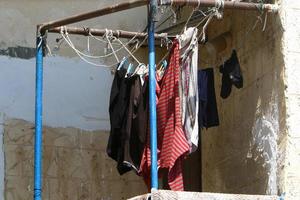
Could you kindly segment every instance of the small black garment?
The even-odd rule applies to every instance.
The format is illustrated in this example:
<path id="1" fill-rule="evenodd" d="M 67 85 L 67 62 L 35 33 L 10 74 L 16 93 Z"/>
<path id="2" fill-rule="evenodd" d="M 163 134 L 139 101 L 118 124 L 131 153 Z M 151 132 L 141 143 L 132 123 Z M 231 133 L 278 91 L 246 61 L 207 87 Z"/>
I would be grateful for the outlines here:
<path id="1" fill-rule="evenodd" d="M 111 90 L 109 107 L 110 123 L 111 127 L 110 134 L 107 147 L 107 152 L 108 156 L 115 160 L 117 163 L 117 168 L 120 174 L 123 174 L 131 170 L 131 168 L 123 164 L 124 156 L 124 136 L 126 133 L 126 121 L 128 109 L 127 109 L 129 102 L 129 87 L 128 82 L 125 78 L 125 73 L 126 75 L 127 69 L 122 68 L 116 71 L 112 85 Z"/>
<path id="2" fill-rule="evenodd" d="M 208 128 L 219 125 L 219 121 L 217 105 L 216 100 L 215 90 L 214 83 L 214 73 L 213 68 L 206 68 L 208 69 L 198 70 L 198 82 L 199 104 L 199 108 L 198 121 L 200 128 L 204 128 L 202 127 Z"/>
<path id="3" fill-rule="evenodd" d="M 226 99 L 230 94 L 232 89 L 232 85 L 239 89 L 243 87 L 243 78 L 239 62 L 237 55 L 236 50 L 233 50 L 231 57 L 221 66 L 220 67 L 220 73 L 222 73 L 222 83 L 220 96 L 224 99 Z"/>
<path id="4" fill-rule="evenodd" d="M 130 87 L 130 98 L 128 108 L 128 113 L 126 125 L 126 134 L 124 140 L 124 156 L 123 165 L 133 168 L 137 174 L 139 171 L 142 155 L 144 148 L 147 133 L 148 109 L 148 99 L 147 86 L 146 82 L 142 86 L 140 75 L 134 75 L 128 79 Z"/>
<path id="5" fill-rule="evenodd" d="M 125 79 L 125 76 L 127 69 L 122 68 L 116 71 L 111 90 L 109 108 L 110 122 L 111 128 L 107 148 L 107 155 L 117 162 L 117 167 L 119 174 L 123 174 L 133 169 L 138 172 L 144 147 L 147 130 L 147 107 L 147 99 L 146 86 L 143 87 L 139 76 L 133 76 Z"/>

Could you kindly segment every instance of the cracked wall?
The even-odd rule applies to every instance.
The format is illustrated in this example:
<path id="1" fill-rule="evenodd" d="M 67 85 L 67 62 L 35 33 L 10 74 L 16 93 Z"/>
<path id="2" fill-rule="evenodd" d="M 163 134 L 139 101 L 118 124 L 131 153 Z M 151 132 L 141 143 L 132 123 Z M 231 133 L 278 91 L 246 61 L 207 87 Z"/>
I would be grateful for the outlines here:
<path id="1" fill-rule="evenodd" d="M 261 22 L 255 23 L 259 12 L 235 11 L 225 11 L 224 21 L 214 21 L 209 25 L 208 34 L 210 39 L 224 32 L 231 31 L 233 38 L 232 48 L 237 48 L 239 58 L 244 76 L 244 88 L 240 90 L 234 88 L 230 97 L 225 100 L 217 99 L 221 126 L 202 131 L 202 170 L 203 190 L 210 192 L 243 193 L 252 194 L 280 194 L 287 191 L 289 199 L 296 199 L 299 195 L 299 176 L 297 172 L 299 167 L 299 133 L 299 93 L 297 83 L 299 79 L 298 66 L 299 60 L 298 35 L 299 3 L 295 0 L 284 0 L 277 3 L 284 2 L 278 15 L 268 16 L 265 32 Z M 145 192 L 144 184 L 132 174 L 121 178 L 115 172 L 114 165 L 100 150 L 106 142 L 107 133 L 99 130 L 108 130 L 109 126 L 107 109 L 109 89 L 112 78 L 108 69 L 93 67 L 79 60 L 64 42 L 58 51 L 53 51 L 54 56 L 45 58 L 44 112 L 45 132 L 45 156 L 44 172 L 45 198 L 52 199 L 67 198 L 71 196 L 75 199 L 100 199 L 101 194 L 108 199 L 119 199 Z M 7 27 L 0 30 L 0 85 L 2 93 L 0 100 L 0 195 L 4 194 L 4 175 L 6 175 L 6 190 L 5 194 L 7 199 L 30 199 L 32 195 L 32 124 L 34 120 L 34 78 L 35 62 L 33 56 L 35 25 L 41 22 L 81 12 L 113 3 L 110 1 L 88 1 L 83 4 L 79 1 L 59 1 L 43 2 L 27 1 L 26 6 L 18 1 L 0 1 L 0 25 Z M 79 24 L 100 28 L 110 27 L 131 30 L 143 30 L 146 19 L 146 10 L 138 9 L 133 12 L 126 12 L 127 19 L 123 18 L 124 12 Z M 196 191 L 199 187 L 199 179 L 195 178 L 199 173 L 199 155 L 195 154 L 186 167 L 188 189 Z M 201 55 L 200 67 L 217 67 L 230 55 L 230 48 L 216 57 Z M 74 35 L 73 40 L 83 51 L 87 46 L 87 40 Z M 215 74 L 216 94 L 220 92 L 221 76 L 216 68 Z M 92 43 L 91 48 L 95 54 L 103 54 L 103 45 Z M 51 34 L 48 38 L 50 47 L 54 47 L 57 36 Z M 139 22 L 133 24 L 130 19 L 136 19 L 136 15 L 143 16 Z M 113 186 L 120 194 L 111 192 Z M 114 60 L 102 60 L 111 64 Z M 6 160 L 5 171 L 3 152 Z M 89 165 L 81 165 L 84 161 Z"/>
<path id="2" fill-rule="evenodd" d="M 46 128 L 46 135 L 62 135 L 67 134 L 74 139 L 80 132 L 86 136 L 87 141 L 92 141 L 94 134 L 96 139 L 102 138 L 98 145 L 84 146 L 76 146 L 60 146 L 55 142 L 44 149 L 44 167 L 55 166 L 49 163 L 61 162 L 69 166 L 77 164 L 80 171 L 78 176 L 71 177 L 67 168 L 59 164 L 60 170 L 51 168 L 45 175 L 45 199 L 69 199 L 65 196 L 71 194 L 73 199 L 101 199 L 102 193 L 104 199 L 118 199 L 145 192 L 144 183 L 135 179 L 135 175 L 120 177 L 113 171 L 114 163 L 106 157 L 103 149 L 98 149 L 107 143 L 107 131 L 109 130 L 108 103 L 111 83 L 113 78 L 109 70 L 101 67 L 94 67 L 80 60 L 72 50 L 64 42 L 57 48 L 56 38 L 61 37 L 57 34 L 48 34 L 47 41 L 53 55 L 44 58 L 44 96 L 43 121 Z M 31 137 L 34 118 L 35 74 L 35 42 L 36 24 L 92 10 L 116 3 L 123 0 L 92 0 L 87 2 L 66 0 L 58 1 L 36 1 L 30 0 L 23 2 L 14 0 L 10 1 L 0 1 L 0 24 L 1 28 L 0 33 L 0 86 L 2 93 L 0 100 L 0 199 L 19 199 L 32 199 L 32 158 L 33 154 Z M 108 28 L 141 31 L 146 25 L 146 8 L 139 8 L 83 22 L 73 25 L 97 28 Z M 86 37 L 70 36 L 77 48 L 84 50 L 88 47 Z M 104 54 L 103 50 L 106 45 L 90 39 L 90 50 L 97 54 Z M 9 135 L 14 134 L 19 140 L 15 143 L 3 138 L 4 129 L 10 129 Z M 112 64 L 116 60 L 110 59 L 102 59 L 95 62 Z M 87 160 L 82 160 L 82 154 L 86 155 L 89 148 L 91 150 Z M 16 169 L 9 170 L 12 166 L 7 166 L 10 162 L 16 164 Z M 19 123 L 7 123 L 13 119 L 19 119 Z M 61 175 L 66 177 L 60 182 L 56 178 Z M 111 192 L 114 187 L 121 194 L 115 194 Z M 24 143 L 20 142 L 23 136 L 29 140 Z M 83 166 L 82 162 L 89 161 L 85 168 L 79 168 Z M 46 137 L 45 143 L 49 144 L 47 140 L 52 137 Z M 85 174 L 83 170 L 95 174 Z M 106 171 L 100 170 L 109 167 Z M 121 17 L 126 13 L 126 18 Z M 93 194 L 93 198 L 87 195 Z M 30 130 L 25 127 L 31 126 Z M 125 53 L 121 52 L 120 57 Z M 74 152 L 70 152 L 73 147 Z M 53 196 L 56 192 L 58 196 Z M 135 23 L 131 23 L 134 19 Z"/>
<path id="3" fill-rule="evenodd" d="M 233 11 L 225 10 L 223 20 L 214 20 L 209 26 L 207 35 L 211 39 L 225 32 L 231 31 L 233 43 L 228 45 L 227 49 L 217 55 L 210 55 L 202 49 L 200 56 L 200 62 L 201 68 L 210 67 L 215 67 L 215 84 L 220 122 L 220 126 L 202 131 L 202 168 L 203 192 L 217 192 L 247 194 L 280 194 L 284 192 L 283 186 L 283 166 L 285 165 L 286 131 L 285 118 L 286 120 L 284 94 L 285 90 L 284 75 L 283 34 L 282 13 L 268 15 L 266 26 L 263 31 L 265 15 L 260 16 L 262 20 L 258 20 L 259 12 L 253 11 Z M 226 99 L 221 99 L 220 95 L 221 81 L 222 76 L 217 69 L 230 55 L 232 49 L 236 48 L 244 79 L 244 86 L 241 90 L 233 87 L 231 95 Z"/>
<path id="4" fill-rule="evenodd" d="M 116 163 L 106 156 L 106 143 L 108 139 L 108 132 L 100 131 L 86 131 L 74 128 L 53 128 L 45 126 L 43 132 L 43 141 L 44 145 L 43 152 L 43 199 L 47 200 L 70 199 L 86 200 L 117 199 L 123 199 L 148 192 L 141 178 L 137 176 L 132 172 L 126 174 L 121 177 L 116 170 Z M 4 140 L 5 162 L 5 200 L 17 200 L 32 199 L 33 189 L 33 151 L 34 125 L 26 121 L 14 119 L 8 120 L 4 123 Z"/>

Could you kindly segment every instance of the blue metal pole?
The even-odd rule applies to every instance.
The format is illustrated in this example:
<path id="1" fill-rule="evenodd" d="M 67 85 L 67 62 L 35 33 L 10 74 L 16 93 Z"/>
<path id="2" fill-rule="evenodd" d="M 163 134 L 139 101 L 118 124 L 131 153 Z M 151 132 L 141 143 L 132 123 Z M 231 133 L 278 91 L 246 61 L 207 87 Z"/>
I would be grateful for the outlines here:
<path id="1" fill-rule="evenodd" d="M 35 107 L 35 138 L 34 159 L 34 200 L 41 200 L 42 198 L 42 100 L 43 78 L 43 41 L 41 37 L 37 37 L 36 59 L 36 86 Z"/>
<path id="2" fill-rule="evenodd" d="M 157 126 L 156 103 L 156 80 L 155 67 L 156 69 L 155 62 L 155 36 L 154 38 L 155 27 L 154 18 L 157 6 L 157 0 L 151 0 L 150 3 L 150 14 L 148 20 L 148 37 L 149 59 L 149 94 L 150 116 L 150 136 L 151 158 L 151 189 L 158 189 L 158 178 L 157 157 Z"/>

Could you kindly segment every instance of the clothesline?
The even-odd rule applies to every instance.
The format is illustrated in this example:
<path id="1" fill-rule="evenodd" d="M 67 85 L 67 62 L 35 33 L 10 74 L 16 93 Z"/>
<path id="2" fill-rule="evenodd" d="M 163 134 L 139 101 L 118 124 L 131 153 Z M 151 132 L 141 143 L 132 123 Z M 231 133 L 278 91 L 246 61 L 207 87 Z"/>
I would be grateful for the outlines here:
<path id="1" fill-rule="evenodd" d="M 51 30 L 74 23 L 110 14 L 129 9 L 150 5 L 150 11 L 148 28 L 149 44 L 149 85 L 150 129 L 151 163 L 151 187 L 154 189 L 158 189 L 157 166 L 157 155 L 156 112 L 155 85 L 155 49 L 154 42 L 155 34 L 154 19 L 157 6 L 171 5 L 201 7 L 215 7 L 219 9 L 262 10 L 260 11 L 277 12 L 279 6 L 271 4 L 252 3 L 218 0 L 133 0 L 131 1 L 125 2 L 103 8 L 93 11 L 50 22 L 44 23 L 37 26 L 37 34 L 36 73 L 35 119 L 35 143 L 34 168 L 35 166 L 34 175 L 34 198 L 37 200 L 41 200 L 42 190 L 42 126 L 43 128 L 42 117 L 43 112 L 42 107 L 43 103 L 42 99 L 43 95 L 43 50 L 46 38 L 45 34 Z M 75 31 L 74 28 L 74 35 L 77 31 L 84 35 L 88 33 L 85 29 Z M 125 33 L 115 32 L 112 36 L 117 36 L 122 34 L 125 36 L 131 33 Z M 143 32 L 139 37 L 145 37 Z M 99 34 L 102 34 L 100 30 Z"/>
<path id="2" fill-rule="evenodd" d="M 102 36 L 106 34 L 107 29 L 101 29 L 89 28 L 81 27 L 83 28 L 77 27 L 66 27 L 66 31 L 70 34 L 81 35 L 89 36 L 89 34 L 91 34 L 95 36 Z M 149 34 L 145 32 L 136 32 L 121 30 L 108 30 L 112 32 L 112 35 L 118 38 L 130 38 L 134 37 L 137 39 L 143 39 Z M 160 34 L 155 34 L 155 38 L 158 39 L 162 39 L 168 37 L 168 34 L 166 33 L 158 33 Z M 49 32 L 56 33 L 60 33 L 61 31 L 61 27 L 56 27 L 58 28 L 53 28 L 48 31 Z"/>
<path id="3" fill-rule="evenodd" d="M 62 26 L 86 20 L 93 18 L 98 17 L 117 12 L 133 8 L 144 6 L 149 4 L 149 0 L 133 0 L 135 1 L 130 1 L 117 4 L 93 11 L 84 13 L 66 18 L 50 22 L 45 23 L 38 25 L 38 33 L 44 34 L 48 30 Z M 250 10 L 255 10 L 260 9 L 261 11 L 276 12 L 278 11 L 278 5 L 274 4 L 251 3 L 231 1 L 224 1 L 224 4 L 222 4 L 222 9 L 227 9 Z M 158 6 L 175 5 L 187 6 L 202 7 L 214 7 L 218 4 L 219 0 L 162 0 L 158 0 Z"/>

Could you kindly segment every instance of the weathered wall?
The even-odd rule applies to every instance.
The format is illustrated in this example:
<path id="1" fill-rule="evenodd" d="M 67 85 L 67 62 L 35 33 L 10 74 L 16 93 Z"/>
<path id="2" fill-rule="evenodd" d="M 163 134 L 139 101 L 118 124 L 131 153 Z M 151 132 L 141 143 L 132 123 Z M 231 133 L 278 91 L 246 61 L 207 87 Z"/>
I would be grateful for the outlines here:
<path id="1" fill-rule="evenodd" d="M 280 193 L 278 183 L 282 181 L 279 175 L 281 165 L 283 165 L 281 146 L 285 146 L 285 113 L 284 90 L 284 62 L 282 52 L 282 39 L 283 29 L 280 18 L 278 14 L 269 14 L 266 25 L 266 29 L 262 32 L 264 17 L 255 25 L 259 12 L 241 11 L 231 11 L 225 10 L 225 15 L 223 21 L 215 21 L 209 26 L 208 35 L 211 39 L 224 32 L 230 31 L 232 34 L 232 45 L 224 52 L 218 55 L 216 59 L 212 59 L 214 56 L 206 57 L 201 56 L 201 67 L 219 66 L 229 57 L 232 49 L 236 49 L 239 58 L 244 79 L 244 87 L 239 90 L 234 87 L 229 98 L 225 99 L 221 99 L 220 95 L 221 81 L 221 75 L 216 67 L 215 73 L 215 80 L 219 114 L 221 126 L 202 131 L 203 190 L 209 192 L 239 193 L 252 194 L 275 194 Z"/>
<path id="2" fill-rule="evenodd" d="M 300 2 L 297 0 L 283 0 L 283 10 L 282 14 L 285 28 L 284 41 L 284 50 L 283 48 L 285 64 L 285 82 L 286 88 L 285 92 L 286 108 L 287 106 L 286 113 L 287 133 L 286 140 L 287 146 L 286 157 L 283 176 L 284 180 L 283 186 L 286 193 L 286 199 L 300 199 L 300 170 L 299 172 L 300 164 L 300 63 Z"/>
<path id="3" fill-rule="evenodd" d="M 224 32 L 231 31 L 233 38 L 233 45 L 215 59 L 211 55 L 207 57 L 201 52 L 201 67 L 216 67 L 229 57 L 231 48 L 237 49 L 244 77 L 244 88 L 240 90 L 234 88 L 230 97 L 225 100 L 217 98 L 221 126 L 202 131 L 202 167 L 203 190 L 210 192 L 243 193 L 252 194 L 279 194 L 285 191 L 290 199 L 299 199 L 299 176 L 297 172 L 299 165 L 299 97 L 300 93 L 297 82 L 300 76 L 298 64 L 299 56 L 299 27 L 298 23 L 300 6 L 298 0 L 284 0 L 279 15 L 268 15 L 266 30 L 262 31 L 263 23 L 259 22 L 252 31 L 259 12 L 226 11 L 223 21 L 214 21 L 209 25 L 208 34 L 210 39 Z M 45 134 L 45 162 L 44 166 L 46 198 L 58 199 L 70 193 L 84 199 L 100 196 L 99 191 L 108 198 L 115 199 L 134 195 L 144 192 L 144 184 L 133 175 L 121 178 L 116 175 L 113 163 L 105 158 L 103 151 L 99 151 L 106 143 L 107 133 L 100 132 L 109 128 L 107 108 L 109 89 L 112 78 L 108 70 L 91 66 L 82 62 L 63 44 L 59 52 L 52 52 L 60 56 L 49 57 L 45 59 L 45 70 L 44 121 L 47 126 Z M 95 0 L 83 3 L 79 1 L 47 1 L 43 2 L 29 1 L 22 3 L 14 1 L 0 1 L 0 27 L 7 27 L 0 30 L 0 85 L 2 93 L 0 101 L 0 200 L 4 187 L 4 173 L 6 173 L 6 198 L 15 199 L 24 194 L 29 198 L 32 193 L 32 157 L 25 157 L 32 154 L 32 124 L 34 117 L 34 63 L 35 25 L 41 22 L 92 9 L 116 2 Z M 79 24 L 101 28 L 110 27 L 131 30 L 143 30 L 146 19 L 146 9 L 135 9 L 131 11 L 126 11 L 126 17 L 121 13 Z M 195 154 L 190 165 L 186 166 L 188 190 L 197 190 L 200 181 L 196 178 L 199 155 Z M 221 76 L 216 68 L 215 72 L 216 94 L 220 94 Z M 86 39 L 72 37 L 80 49 L 86 49 Z M 91 47 L 97 54 L 103 54 L 102 47 L 93 40 Z M 90 151 L 89 160 L 94 160 L 88 165 L 84 165 L 80 162 L 86 153 Z M 78 167 L 75 175 L 60 164 Z M 116 186 L 116 190 L 121 191 L 120 196 L 111 196 L 112 185 Z M 110 167 L 109 176 L 103 176 L 102 166 Z M 49 35 L 49 45 L 53 48 L 55 36 Z M 95 137 L 100 137 L 97 145 L 93 143 Z M 57 186 L 65 186 L 66 193 Z M 96 189 L 100 184 L 103 191 Z M 9 120 L 16 117 L 23 120 Z M 4 148 L 2 140 L 5 131 Z M 96 179 L 89 173 L 95 173 Z M 5 166 L 3 152 L 6 156 Z M 138 14 L 140 21 L 135 20 Z M 52 195 L 56 192 L 60 197 Z M 93 141 L 86 145 L 86 141 Z M 108 184 L 101 184 L 106 180 Z"/>
<path id="4" fill-rule="evenodd" d="M 132 172 L 120 177 L 115 167 L 116 163 L 106 156 L 106 142 L 108 138 L 108 133 L 103 131 L 86 131 L 74 128 L 56 128 L 44 127 L 43 170 L 43 199 L 48 200 L 71 199 L 82 200 L 119 199 L 123 199 L 147 192 L 146 186 L 141 179 Z M 7 120 L 4 125 L 4 140 L 5 162 L 5 200 L 17 200 L 32 199 L 33 189 L 33 136 L 34 125 L 23 120 L 15 120 Z"/>
<path id="5" fill-rule="evenodd" d="M 123 0 L 93 0 L 84 2 L 77 0 L 34 1 L 30 0 L 22 2 L 15 0 L 7 1 L 0 1 L 0 86 L 1 90 L 0 107 L 0 199 L 4 199 L 4 169 L 8 170 L 4 163 L 4 154 L 7 159 L 14 159 L 14 148 L 22 149 L 27 148 L 29 152 L 28 156 L 33 156 L 32 147 L 24 147 L 16 144 L 8 144 L 16 146 L 7 148 L 7 143 L 3 148 L 3 124 L 14 118 L 25 120 L 29 123 L 34 121 L 35 60 L 34 56 L 36 25 L 48 21 L 99 8 L 122 1 Z M 58 127 L 58 129 L 52 129 L 54 135 L 64 132 L 64 127 L 71 127 L 77 132 L 82 129 L 82 133 L 87 133 L 86 137 L 91 138 L 93 134 L 107 134 L 99 130 L 109 130 L 108 109 L 109 92 L 112 79 L 110 71 L 106 69 L 92 66 L 81 61 L 64 42 L 58 51 L 52 51 L 54 56 L 45 58 L 44 67 L 44 107 L 43 122 L 49 127 Z M 139 8 L 104 17 L 86 21 L 76 25 L 81 27 L 86 26 L 98 28 L 109 28 L 142 31 L 146 24 L 146 8 Z M 29 195 L 28 191 L 32 191 L 31 177 L 23 179 L 22 173 L 17 175 L 12 182 L 6 182 L 12 190 L 18 189 Z M 98 55 L 103 53 L 103 45 L 91 39 L 90 44 L 91 51 Z M 72 37 L 73 42 L 82 50 L 87 49 L 87 40 L 83 37 Z M 55 40 L 59 35 L 49 33 L 48 40 L 51 50 L 56 45 Z M 125 189 L 129 193 L 139 193 L 139 186 Z M 52 149 L 47 147 L 45 157 L 50 163 Z M 69 184 L 69 190 L 75 190 L 80 182 L 78 178 L 74 184 Z M 101 160 L 101 163 L 106 164 L 110 163 L 108 159 L 102 160 L 103 150 L 95 165 Z M 99 143 L 100 146 L 107 144 L 106 135 Z M 14 130 L 22 136 L 21 126 L 17 126 Z M 55 147 L 53 152 L 60 152 L 65 148 Z M 114 179 L 114 181 L 120 180 L 123 184 L 128 179 L 122 176 L 122 179 Z M 111 63 L 116 61 L 110 60 L 99 60 L 97 62 L 104 62 Z M 18 178 L 22 184 L 14 189 L 16 183 Z M 108 191 L 112 189 L 111 184 L 106 186 Z M 12 195 L 6 189 L 6 195 Z M 27 168 L 28 173 L 34 170 Z M 59 161 L 64 161 L 60 156 Z M 66 152 L 66 156 L 71 155 Z M 123 17 L 126 12 L 126 18 Z M 95 133 L 87 131 L 96 131 Z M 108 164 L 113 167 L 113 164 Z"/>

